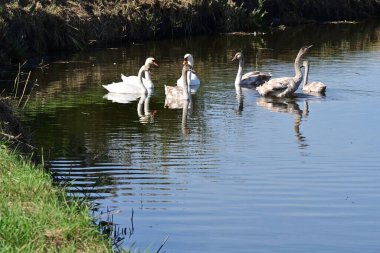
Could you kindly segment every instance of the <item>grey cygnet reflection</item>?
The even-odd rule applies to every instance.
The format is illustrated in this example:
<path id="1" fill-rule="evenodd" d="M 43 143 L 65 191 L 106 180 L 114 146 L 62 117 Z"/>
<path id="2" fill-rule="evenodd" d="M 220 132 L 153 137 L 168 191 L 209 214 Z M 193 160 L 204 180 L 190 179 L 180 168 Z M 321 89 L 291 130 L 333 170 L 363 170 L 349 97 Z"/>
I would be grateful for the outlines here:
<path id="1" fill-rule="evenodd" d="M 164 107 L 170 109 L 182 109 L 182 120 L 181 124 L 182 132 L 183 134 L 187 134 L 191 133 L 191 131 L 188 127 L 187 124 L 188 112 L 192 107 L 192 100 L 190 99 L 178 99 L 168 98 L 168 96 L 165 100 L 165 104 Z"/>
<path id="2" fill-rule="evenodd" d="M 297 141 L 299 145 L 299 148 L 304 149 L 309 145 L 305 142 L 305 138 L 300 131 L 300 126 L 302 119 L 307 117 L 309 113 L 308 104 L 307 100 L 304 101 L 304 107 L 302 111 L 300 107 L 295 98 L 285 98 L 263 97 L 259 97 L 256 102 L 259 106 L 264 108 L 272 112 L 276 112 L 287 113 L 292 114 L 294 118 L 294 128 L 295 136 L 297 137 Z"/>
<path id="3" fill-rule="evenodd" d="M 182 132 L 184 135 L 189 134 L 191 133 L 191 129 L 187 127 L 188 110 L 192 108 L 192 101 L 190 100 L 186 100 L 183 102 L 182 115 L 182 122 L 181 126 Z"/>
<path id="4" fill-rule="evenodd" d="M 244 96 L 240 93 L 239 95 L 238 93 L 236 97 L 238 105 L 236 111 L 235 109 L 235 113 L 238 115 L 241 115 L 244 108 Z"/>

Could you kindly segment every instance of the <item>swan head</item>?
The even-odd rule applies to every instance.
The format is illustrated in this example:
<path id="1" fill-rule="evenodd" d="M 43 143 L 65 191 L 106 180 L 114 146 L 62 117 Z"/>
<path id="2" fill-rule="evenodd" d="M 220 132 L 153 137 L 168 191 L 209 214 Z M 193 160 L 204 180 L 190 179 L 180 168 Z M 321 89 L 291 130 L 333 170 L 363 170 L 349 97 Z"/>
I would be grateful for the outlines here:
<path id="1" fill-rule="evenodd" d="M 191 66 L 192 67 L 194 67 L 194 60 L 192 55 L 190 54 L 185 54 L 184 57 L 183 65 L 186 65 L 187 64 Z"/>
<path id="2" fill-rule="evenodd" d="M 145 66 L 151 67 L 149 66 L 153 65 L 157 67 L 159 66 L 155 59 L 156 58 L 150 57 L 148 58 L 147 58 L 145 62 Z"/>
<path id="3" fill-rule="evenodd" d="M 232 61 L 234 61 L 239 60 L 243 58 L 243 56 L 242 52 L 237 52 L 233 58 Z"/>
<path id="4" fill-rule="evenodd" d="M 300 47 L 302 48 L 300 49 L 298 54 L 301 55 L 305 54 L 308 50 L 308 49 L 312 47 L 314 45 L 311 45 L 307 46 Z"/>

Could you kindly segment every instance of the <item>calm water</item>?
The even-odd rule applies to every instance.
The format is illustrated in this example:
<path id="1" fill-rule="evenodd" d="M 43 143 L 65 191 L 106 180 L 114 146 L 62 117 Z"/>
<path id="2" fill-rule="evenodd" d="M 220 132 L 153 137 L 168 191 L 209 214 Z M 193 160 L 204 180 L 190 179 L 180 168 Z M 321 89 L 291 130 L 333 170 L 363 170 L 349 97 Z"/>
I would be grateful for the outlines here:
<path id="1" fill-rule="evenodd" d="M 380 252 L 380 137 L 379 133 L 380 113 L 380 24 L 361 24 L 324 25 L 299 27 L 257 36 L 249 35 L 227 35 L 167 40 L 51 57 L 49 69 L 33 71 L 32 78 L 39 81 L 26 107 L 23 119 L 32 130 L 35 144 L 42 147 L 47 164 L 60 180 L 73 182 L 69 190 L 77 194 L 90 196 L 103 211 L 107 209 L 115 210 L 114 222 L 132 231 L 131 214 L 133 208 L 133 233 L 127 235 L 125 246 L 142 251 L 148 248 L 155 252 L 165 238 L 170 236 L 162 251 L 167 252 L 346 252 Z M 328 86 L 326 96 L 319 97 L 303 95 L 300 88 L 294 99 L 262 99 L 255 91 L 245 90 L 243 99 L 236 98 L 233 84 L 237 70 L 237 62 L 230 62 L 237 50 L 244 50 L 247 69 L 257 69 L 271 72 L 277 77 L 293 75 L 293 61 L 300 47 L 309 44 L 314 45 L 304 58 L 311 61 L 310 81 L 321 80 Z M 116 103 L 102 97 L 108 93 L 101 85 L 120 80 L 120 73 L 135 75 L 147 56 L 154 56 L 161 66 L 151 72 L 156 88 L 152 97 L 138 110 L 139 99 L 128 103 Z M 182 58 L 188 51 L 194 55 L 196 72 L 202 83 L 184 120 L 182 109 L 164 109 L 164 84 L 173 84 L 180 75 Z"/>

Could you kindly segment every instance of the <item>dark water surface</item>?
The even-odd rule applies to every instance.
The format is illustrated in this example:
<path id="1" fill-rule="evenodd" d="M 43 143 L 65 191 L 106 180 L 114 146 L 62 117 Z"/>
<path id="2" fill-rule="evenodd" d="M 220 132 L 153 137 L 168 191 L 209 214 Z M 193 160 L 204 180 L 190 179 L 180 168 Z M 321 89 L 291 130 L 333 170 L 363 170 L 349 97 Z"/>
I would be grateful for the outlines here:
<path id="1" fill-rule="evenodd" d="M 60 180 L 73 181 L 69 191 L 92 197 L 103 211 L 107 209 L 115 210 L 114 222 L 132 231 L 131 214 L 133 208 L 133 234 L 125 242 L 125 247 L 132 245 L 135 251 L 149 249 L 154 253 L 165 238 L 169 238 L 162 251 L 169 252 L 284 252 L 294 253 L 317 252 L 380 252 L 380 81 L 380 25 L 375 23 L 359 23 L 297 27 L 262 35 L 226 35 L 168 40 L 59 56 L 52 60 L 48 69 L 35 71 L 32 75 L 39 85 L 28 102 L 23 120 L 32 130 L 35 144 L 43 149 L 46 162 Z M 230 62 L 237 50 L 243 49 L 246 57 L 246 69 L 257 69 L 272 72 L 275 77 L 294 75 L 293 63 L 300 46 L 314 44 L 305 57 L 311 62 L 310 81 L 322 81 L 328 86 L 326 96 L 305 96 L 299 88 L 294 99 L 264 99 L 252 90 L 245 90 L 243 99 L 236 98 L 233 84 L 237 70 L 237 62 Z M 135 75 L 147 56 L 154 56 L 160 64 L 159 68 L 152 70 L 155 92 L 146 103 L 150 107 L 138 111 L 139 99 L 129 103 L 116 103 L 102 97 L 108 92 L 100 85 L 120 80 L 120 73 Z M 184 123 L 182 109 L 164 109 L 164 84 L 173 84 L 180 75 L 183 54 L 191 52 L 195 60 L 195 69 L 202 82 Z"/>

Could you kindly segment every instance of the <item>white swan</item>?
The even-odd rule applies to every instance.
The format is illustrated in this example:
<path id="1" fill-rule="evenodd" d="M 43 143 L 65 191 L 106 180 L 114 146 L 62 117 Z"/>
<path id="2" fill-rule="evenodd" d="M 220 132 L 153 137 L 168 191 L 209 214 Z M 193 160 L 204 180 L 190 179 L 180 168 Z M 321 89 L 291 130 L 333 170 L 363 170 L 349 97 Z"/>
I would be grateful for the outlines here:
<path id="1" fill-rule="evenodd" d="M 148 91 L 153 89 L 154 87 L 154 85 L 151 79 L 150 72 L 151 67 L 152 65 L 157 67 L 159 66 L 156 61 L 153 57 L 148 57 L 145 62 L 145 66 L 148 66 L 148 71 L 144 71 L 144 74 L 145 78 L 143 78 L 143 82 L 144 86 L 148 89 Z M 136 77 L 137 76 L 126 76 L 122 74 L 121 73 L 121 78 L 123 81 L 124 82 L 128 83 L 133 82 L 137 82 Z"/>
<path id="2" fill-rule="evenodd" d="M 307 60 L 303 61 L 303 66 L 305 67 L 305 71 L 303 85 L 303 91 L 307 93 L 325 93 L 326 89 L 327 86 L 321 82 L 317 82 L 315 81 L 310 83 L 306 83 L 308 82 L 309 68 L 310 64 L 309 61 L 305 61 Z"/>
<path id="3" fill-rule="evenodd" d="M 137 76 L 127 76 L 121 75 L 123 82 L 112 83 L 107 85 L 103 85 L 104 88 L 113 93 L 125 93 L 142 94 L 151 93 L 154 86 L 150 78 L 150 73 L 149 73 L 151 65 L 158 66 L 154 58 L 150 57 L 146 59 L 145 64 L 140 68 Z M 145 75 L 145 79 L 142 77 L 143 71 Z"/>
<path id="4" fill-rule="evenodd" d="M 190 89 L 191 93 L 196 93 L 198 89 L 200 86 L 200 81 L 196 74 L 194 72 L 190 71 L 189 70 L 188 74 L 190 77 L 189 81 L 190 85 Z M 185 54 L 183 64 L 188 64 L 193 70 L 194 66 L 194 60 L 192 55 L 190 54 Z M 183 86 L 183 84 L 182 75 L 177 81 L 177 86 Z"/>
<path id="5" fill-rule="evenodd" d="M 303 46 L 299 51 L 295 60 L 294 66 L 295 70 L 295 77 L 288 77 L 278 78 L 272 79 L 260 86 L 256 88 L 260 95 L 265 96 L 285 97 L 293 94 L 298 88 L 302 80 L 303 76 L 301 69 L 300 61 L 302 56 L 306 53 L 311 46 Z"/>
<path id="6" fill-rule="evenodd" d="M 185 89 L 183 86 L 169 86 L 165 85 L 165 96 L 166 94 L 165 103 L 165 107 L 174 109 L 177 108 L 183 108 L 183 105 L 184 101 L 190 101 L 191 99 L 191 94 L 189 82 L 189 77 L 188 72 L 190 72 L 191 68 L 188 64 L 184 64 L 183 66 L 182 73 L 182 77 L 181 75 L 182 80 L 185 85 Z"/>
<path id="7" fill-rule="evenodd" d="M 236 53 L 232 60 L 233 61 L 239 60 L 239 65 L 238 70 L 235 81 L 235 88 L 237 93 L 240 94 L 241 92 L 241 88 L 249 88 L 253 89 L 261 85 L 266 81 L 270 79 L 272 75 L 270 73 L 266 72 L 255 71 L 249 72 L 243 75 L 242 72 L 243 72 L 244 64 L 244 57 L 242 53 L 243 52 L 240 52 Z"/>

